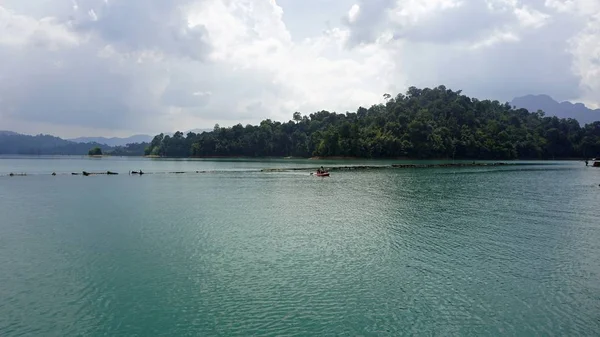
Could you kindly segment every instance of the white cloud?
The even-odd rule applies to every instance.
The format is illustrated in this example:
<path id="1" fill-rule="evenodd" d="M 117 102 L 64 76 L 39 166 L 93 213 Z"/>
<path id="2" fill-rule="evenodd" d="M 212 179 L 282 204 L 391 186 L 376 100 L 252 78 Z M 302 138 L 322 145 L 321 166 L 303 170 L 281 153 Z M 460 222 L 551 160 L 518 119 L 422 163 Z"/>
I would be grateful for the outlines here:
<path id="1" fill-rule="evenodd" d="M 486 3 L 489 10 L 493 12 L 503 12 L 512 11 L 518 4 L 518 0 L 485 0 Z"/>
<path id="2" fill-rule="evenodd" d="M 396 6 L 390 10 L 391 21 L 403 25 L 417 24 L 418 22 L 436 15 L 449 9 L 457 8 L 462 6 L 464 2 L 457 0 L 432 0 L 428 1 L 414 0 L 400 0 L 396 2 Z"/>
<path id="3" fill-rule="evenodd" d="M 282 9 L 273 2 L 238 1 L 227 4 L 220 1 L 207 1 L 198 7 L 191 21 L 205 26 L 210 37 L 209 41 L 212 51 L 211 60 L 227 65 L 232 69 L 240 69 L 264 74 L 270 78 L 272 86 L 265 86 L 263 91 L 259 94 L 263 109 L 262 113 L 265 117 L 288 118 L 291 112 L 298 110 L 309 112 L 320 109 L 356 109 L 358 105 L 376 102 L 389 84 L 388 76 L 384 75 L 394 66 L 389 52 L 377 46 L 366 47 L 350 53 L 344 49 L 345 41 L 348 37 L 347 33 L 339 29 L 333 29 L 318 37 L 294 43 L 282 20 Z M 257 96 L 241 100 L 235 109 L 243 111 L 249 106 L 255 107 Z M 254 20 L 258 15 L 262 20 Z"/>
<path id="4" fill-rule="evenodd" d="M 600 94 L 600 11 L 590 20 L 582 31 L 570 40 L 571 50 L 574 60 L 573 65 L 573 69 L 576 75 L 580 77 L 581 95 L 580 99 L 591 103 L 596 106 L 600 103 L 598 98 Z"/>
<path id="5" fill-rule="evenodd" d="M 356 20 L 360 12 L 360 5 L 358 4 L 354 4 L 350 9 L 348 13 L 348 22 L 350 23 L 354 23 Z"/>
<path id="6" fill-rule="evenodd" d="M 530 8 L 526 6 L 514 9 L 514 12 L 518 19 L 520 24 L 524 27 L 539 28 L 546 24 L 546 21 L 551 17 L 548 15 L 536 10 Z"/>
<path id="7" fill-rule="evenodd" d="M 157 132 L 210 126 L 214 124 L 255 123 L 264 118 L 287 120 L 295 110 L 308 114 L 323 109 L 343 112 L 381 101 L 382 94 L 404 91 L 407 86 L 436 86 L 442 84 L 475 96 L 505 100 L 528 93 L 547 93 L 558 99 L 580 98 L 595 103 L 600 96 L 598 18 L 592 15 L 600 12 L 600 2 L 596 0 L 501 0 L 357 0 L 344 0 L 348 5 L 342 9 L 328 1 L 308 0 L 302 4 L 314 7 L 300 12 L 297 3 L 289 0 L 85 0 L 4 0 L 0 8 L 0 114 L 5 128 L 15 127 L 27 132 L 107 132 Z M 315 10 L 319 11 L 319 22 L 313 21 Z"/>
<path id="8" fill-rule="evenodd" d="M 48 17 L 37 20 L 33 18 L 23 15 L 19 15 L 7 9 L 0 6 L 0 46 L 4 45 L 4 48 L 17 47 L 21 48 L 27 45 L 38 45 L 52 50 L 63 47 L 69 47 L 77 45 L 82 38 L 70 31 L 68 25 L 58 22 L 53 17 Z"/>
<path id="9" fill-rule="evenodd" d="M 209 91 L 204 92 L 200 91 L 198 91 L 191 94 L 194 96 L 198 96 L 203 97 L 210 96 L 213 94 Z"/>
<path id="10" fill-rule="evenodd" d="M 187 21 L 187 13 L 189 9 L 195 2 L 191 0 L 116 0 L 112 1 L 98 0 L 78 0 L 78 10 L 71 14 L 73 25 L 76 31 L 93 34 L 123 52 L 140 51 L 155 51 L 179 57 L 187 57 L 202 60 L 209 51 L 205 43 L 206 33 L 203 27 L 199 25 L 191 27 Z"/>
<path id="11" fill-rule="evenodd" d="M 494 46 L 499 43 L 506 42 L 517 42 L 521 39 L 516 35 L 509 31 L 498 30 L 494 32 L 489 36 L 480 41 L 477 42 L 470 46 L 471 49 L 477 49 Z"/>
<path id="12" fill-rule="evenodd" d="M 553 9 L 559 12 L 576 13 L 585 16 L 593 15 L 599 11 L 600 11 L 600 1 L 594 0 L 545 0 L 545 6 L 549 8 Z"/>
<path id="13" fill-rule="evenodd" d="M 94 10 L 92 9 L 90 9 L 88 13 L 88 16 L 89 14 L 91 20 L 94 21 L 98 21 L 98 17 Z"/>
<path id="14" fill-rule="evenodd" d="M 565 12 L 572 11 L 576 3 L 572 0 L 545 0 L 545 6 L 552 9 L 556 10 L 560 12 Z"/>

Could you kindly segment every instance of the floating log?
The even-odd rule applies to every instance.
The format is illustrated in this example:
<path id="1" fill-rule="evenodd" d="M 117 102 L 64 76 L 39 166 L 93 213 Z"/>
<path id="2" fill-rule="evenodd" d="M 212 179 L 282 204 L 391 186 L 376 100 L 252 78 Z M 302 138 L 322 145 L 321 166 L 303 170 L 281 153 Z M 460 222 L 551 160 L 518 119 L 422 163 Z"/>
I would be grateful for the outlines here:
<path id="1" fill-rule="evenodd" d="M 327 168 L 327 171 L 371 170 L 384 169 L 406 169 L 429 168 L 449 168 L 472 167 L 484 167 L 507 166 L 530 165 L 544 165 L 542 164 L 537 164 L 518 162 L 491 162 L 487 163 L 477 162 L 460 162 L 458 163 L 420 164 L 416 163 L 377 165 L 363 165 L 341 166 L 332 166 Z M 284 172 L 305 171 L 314 172 L 319 168 L 303 167 L 290 167 L 286 168 L 276 168 L 254 169 L 243 170 L 246 172 Z M 143 175 L 144 174 L 172 174 L 201 173 L 216 173 L 220 172 L 224 173 L 230 171 L 209 170 L 183 171 L 146 173 L 141 170 L 137 171 L 129 171 L 129 174 Z M 82 171 L 81 173 L 73 172 L 70 175 L 81 175 L 85 176 L 96 175 L 118 175 L 119 173 L 111 171 L 101 172 L 94 172 Z M 10 173 L 9 176 L 27 176 L 27 173 Z M 57 176 L 56 171 L 50 175 Z"/>
<path id="2" fill-rule="evenodd" d="M 462 167 L 482 167 L 493 166 L 516 165 L 526 165 L 523 163 L 506 163 L 502 162 L 488 163 L 479 163 L 474 162 L 470 163 L 451 163 L 429 164 L 402 164 L 380 165 L 365 165 L 343 166 L 337 166 L 327 167 L 328 171 L 357 170 L 389 169 L 392 168 L 396 169 L 419 168 L 439 168 Z M 275 172 L 298 171 L 316 171 L 318 168 L 311 168 L 303 167 L 301 168 L 275 168 L 261 169 L 260 172 Z"/>

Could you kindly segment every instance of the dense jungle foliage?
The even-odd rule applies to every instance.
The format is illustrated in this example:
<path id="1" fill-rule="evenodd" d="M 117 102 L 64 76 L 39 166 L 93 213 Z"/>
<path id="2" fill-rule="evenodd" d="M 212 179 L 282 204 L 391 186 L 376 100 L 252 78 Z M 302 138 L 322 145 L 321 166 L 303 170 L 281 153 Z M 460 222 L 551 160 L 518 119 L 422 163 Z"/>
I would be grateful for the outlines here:
<path id="1" fill-rule="evenodd" d="M 385 94 L 386 103 L 372 106 L 368 109 L 361 107 L 355 112 L 343 114 L 321 111 L 304 116 L 297 112 L 293 114 L 293 120 L 285 123 L 264 120 L 258 126 L 240 124 L 227 128 L 216 125 L 213 131 L 199 134 L 177 132 L 172 136 L 156 135 L 145 151 L 146 155 L 177 157 L 198 156 L 217 156 L 284 157 L 288 156 L 305 157 L 317 156 L 328 157 L 394 158 L 401 157 L 425 159 L 431 158 L 480 159 L 527 159 L 580 158 L 600 155 L 600 121 L 581 127 L 576 120 L 545 117 L 543 111 L 531 112 L 524 109 L 515 109 L 507 103 L 471 98 L 442 86 L 435 88 L 419 89 L 411 86 L 405 94 L 400 94 L 395 97 Z"/>

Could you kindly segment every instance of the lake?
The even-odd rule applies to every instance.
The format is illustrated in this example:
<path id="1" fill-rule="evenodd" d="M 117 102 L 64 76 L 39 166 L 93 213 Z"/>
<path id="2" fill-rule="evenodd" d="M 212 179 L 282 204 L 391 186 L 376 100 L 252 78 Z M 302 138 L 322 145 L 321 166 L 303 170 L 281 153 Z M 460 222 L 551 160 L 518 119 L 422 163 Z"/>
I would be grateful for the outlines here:
<path id="1" fill-rule="evenodd" d="M 386 161 L 247 160 L 174 160 L 135 158 L 29 157 L 0 157 L 0 336 L 229 336 L 233 335 L 286 336 L 512 335 L 597 335 L 600 328 L 600 169 L 587 167 L 581 162 L 532 162 L 528 165 L 493 167 L 361 170 L 333 172 L 330 178 L 311 177 L 307 171 L 259 172 L 263 168 L 304 167 L 393 163 Z M 69 173 L 115 171 L 120 175 L 74 176 Z M 156 174 L 128 175 L 129 170 L 140 170 Z M 174 171 L 211 171 L 206 173 L 168 174 Z M 10 172 L 29 175 L 8 178 Z"/>

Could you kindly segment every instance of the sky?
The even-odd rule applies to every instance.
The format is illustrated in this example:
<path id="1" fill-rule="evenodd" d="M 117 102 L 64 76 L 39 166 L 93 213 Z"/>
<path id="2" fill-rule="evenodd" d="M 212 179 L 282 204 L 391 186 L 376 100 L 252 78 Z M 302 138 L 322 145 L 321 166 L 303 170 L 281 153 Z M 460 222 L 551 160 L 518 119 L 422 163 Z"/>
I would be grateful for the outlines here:
<path id="1" fill-rule="evenodd" d="M 237 124 L 258 123 L 265 118 L 287 122 L 295 111 L 307 114 L 322 110 L 344 112 L 382 102 L 384 93 L 395 95 L 412 86 L 421 88 L 441 85 L 481 99 L 496 99 L 504 102 L 525 94 L 547 94 L 558 100 L 578 101 L 597 108 L 600 103 L 600 0 L 0 0 L 0 129 L 32 134 L 44 133 L 66 137 L 89 136 L 126 136 L 139 133 L 150 134 Z"/>

